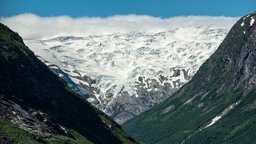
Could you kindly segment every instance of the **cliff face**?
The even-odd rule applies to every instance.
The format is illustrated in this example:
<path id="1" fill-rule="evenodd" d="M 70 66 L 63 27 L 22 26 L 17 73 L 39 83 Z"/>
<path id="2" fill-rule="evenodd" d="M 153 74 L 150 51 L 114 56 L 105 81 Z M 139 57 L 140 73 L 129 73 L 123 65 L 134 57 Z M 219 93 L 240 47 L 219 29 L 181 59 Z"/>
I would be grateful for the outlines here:
<path id="1" fill-rule="evenodd" d="M 253 143 L 256 126 L 255 102 L 256 86 L 256 26 L 255 21 L 256 17 L 256 13 L 252 13 L 241 18 L 232 28 L 215 53 L 201 66 L 199 70 L 188 84 L 184 85 L 181 89 L 170 98 L 154 108 L 131 120 L 124 124 L 123 127 L 126 131 L 137 139 L 149 143 L 233 143 Z"/>
<path id="2" fill-rule="evenodd" d="M 7 138 L 9 142 L 19 142 L 29 140 L 27 143 L 47 143 L 54 142 L 58 143 L 62 142 L 75 143 L 135 143 L 135 141 L 128 137 L 114 121 L 104 114 L 91 106 L 91 105 L 70 90 L 65 83 L 54 74 L 40 61 L 36 57 L 24 44 L 21 37 L 16 33 L 12 31 L 4 25 L 0 24 L 0 76 L 0 121 L 1 119 L 0 135 Z"/>

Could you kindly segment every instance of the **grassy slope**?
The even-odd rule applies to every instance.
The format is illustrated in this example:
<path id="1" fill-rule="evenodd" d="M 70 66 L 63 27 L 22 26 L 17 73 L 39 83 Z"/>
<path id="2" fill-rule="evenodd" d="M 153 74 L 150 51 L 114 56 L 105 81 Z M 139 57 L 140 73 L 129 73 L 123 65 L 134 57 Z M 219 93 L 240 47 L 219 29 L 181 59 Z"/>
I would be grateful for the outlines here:
<path id="1" fill-rule="evenodd" d="M 14 143 L 21 144 L 44 144 L 42 143 L 51 144 L 67 143 L 72 144 L 93 144 L 85 138 L 73 130 L 71 130 L 70 129 L 69 134 L 71 137 L 69 137 L 61 135 L 54 135 L 46 139 L 46 141 L 42 141 L 38 136 L 34 134 L 23 130 L 12 124 L 1 119 L 0 120 L 0 133 L 4 134 L 4 135 L 12 140 L 13 140 Z"/>
<path id="2" fill-rule="evenodd" d="M 24 44 L 20 36 L 5 26 L 0 23 L 0 66 L 0 82 L 0 94 L 15 102 L 24 109 L 36 109 L 45 113 L 51 120 L 60 125 L 62 125 L 71 130 L 74 130 L 74 134 L 80 137 L 79 134 L 94 143 L 137 143 L 129 137 L 126 133 L 122 131 L 121 127 L 110 118 L 95 108 L 94 108 L 87 102 L 69 89 L 65 82 L 52 73 L 42 62 L 38 60 L 34 54 Z"/>
<path id="3" fill-rule="evenodd" d="M 246 59 L 243 55 L 245 45 L 251 42 L 254 43 L 253 39 L 249 40 L 249 32 L 255 32 L 255 26 L 249 28 L 247 36 L 241 35 L 244 31 L 240 25 L 242 19 L 237 22 L 236 26 L 232 28 L 230 32 L 218 49 L 201 67 L 192 80 L 171 97 L 156 107 L 125 123 L 123 126 L 127 133 L 136 138 L 136 140 L 151 144 L 158 143 L 162 144 L 179 143 L 193 143 L 197 144 L 202 143 L 255 143 L 255 137 L 254 137 L 256 130 L 256 118 L 255 109 L 245 111 L 245 109 L 256 100 L 255 93 L 255 86 L 249 93 L 246 89 L 248 88 L 243 84 L 247 83 L 247 79 L 243 81 L 238 79 L 242 77 L 239 59 Z M 241 101 L 239 105 L 233 109 L 215 124 L 206 129 L 203 129 L 206 125 L 210 123 L 213 118 L 223 112 L 227 107 L 239 101 Z M 173 107 L 173 109 L 166 113 L 163 112 L 169 107 Z M 255 61 L 249 66 L 251 67 L 255 67 Z M 191 103 L 185 104 L 188 100 L 192 100 Z M 245 40 L 249 41 L 245 44 Z"/>

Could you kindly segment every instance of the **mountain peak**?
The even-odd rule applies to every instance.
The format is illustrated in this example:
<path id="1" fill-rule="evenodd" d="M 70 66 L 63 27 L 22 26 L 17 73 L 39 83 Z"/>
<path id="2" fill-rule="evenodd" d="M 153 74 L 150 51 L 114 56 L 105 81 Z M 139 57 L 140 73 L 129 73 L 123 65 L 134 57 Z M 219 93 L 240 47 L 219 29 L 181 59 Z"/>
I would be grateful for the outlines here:
<path id="1" fill-rule="evenodd" d="M 243 85 L 247 89 L 249 90 L 253 88 L 255 84 L 255 38 L 256 40 L 255 31 L 256 24 L 251 22 L 256 16 L 255 12 L 240 19 L 231 29 L 229 33 L 216 51 L 201 67 L 202 70 L 197 73 L 193 79 L 201 78 L 205 78 L 205 82 L 209 83 L 210 81 L 216 82 L 220 80 L 222 85 L 225 85 L 225 87 L 229 87 L 230 89 L 239 87 L 239 85 Z M 206 77 L 205 74 L 209 74 Z M 201 84 L 202 87 L 205 84 Z"/>

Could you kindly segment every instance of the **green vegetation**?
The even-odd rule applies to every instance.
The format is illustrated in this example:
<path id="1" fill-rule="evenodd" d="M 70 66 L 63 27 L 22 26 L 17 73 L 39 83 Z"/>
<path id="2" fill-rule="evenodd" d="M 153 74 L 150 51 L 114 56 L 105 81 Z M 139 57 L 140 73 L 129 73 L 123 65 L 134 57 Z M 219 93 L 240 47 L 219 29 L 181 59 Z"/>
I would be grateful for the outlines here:
<path id="1" fill-rule="evenodd" d="M 12 124 L 1 119 L 0 120 L 0 133 L 4 134 L 7 137 L 14 141 L 15 143 L 20 144 L 58 144 L 62 143 L 75 144 L 93 144 L 75 131 L 73 130 L 69 130 L 68 136 L 58 135 L 53 135 L 43 139 L 38 136 L 27 131 L 23 130 Z"/>
<path id="2" fill-rule="evenodd" d="M 191 81 L 184 86 L 176 93 L 168 99 L 152 109 L 127 122 L 122 125 L 123 129 L 137 140 L 150 144 L 158 143 L 159 144 L 207 144 L 254 144 L 256 131 L 256 92 L 255 79 L 256 75 L 255 62 L 255 56 L 249 48 L 255 48 L 255 42 L 256 36 L 255 32 L 256 26 L 254 25 L 247 29 L 247 33 L 251 33 L 251 35 L 244 35 L 240 25 L 243 19 L 240 19 L 232 29 L 215 53 L 202 65 Z M 211 126 L 207 127 L 215 117 L 220 115 L 224 116 Z M 176 107 L 168 112 L 163 112 L 170 106 Z"/>
<path id="3" fill-rule="evenodd" d="M 24 52 L 28 51 L 27 47 L 24 44 L 22 38 L 18 35 L 19 34 L 12 31 L 6 26 L 2 24 L 0 24 L 0 40 L 2 45 L 5 46 L 7 45 L 5 44 L 10 44 L 14 47 L 16 47 L 23 51 Z M 8 47 L 4 47 L 2 48 L 6 48 Z M 3 50 L 1 47 L 1 51 Z"/>
<path id="4" fill-rule="evenodd" d="M 72 143 L 112 143 L 116 144 L 127 143 L 137 143 L 124 132 L 119 125 L 103 113 L 98 110 L 91 105 L 84 99 L 80 97 L 69 88 L 65 82 L 49 70 L 49 68 L 40 61 L 24 44 L 21 37 L 4 25 L 0 24 L 0 66 L 1 64 L 0 77 L 0 95 L 5 98 L 2 100 L 11 101 L 19 106 L 26 111 L 35 109 L 34 110 L 42 112 L 44 117 L 51 122 L 51 125 L 45 124 L 44 126 L 49 126 L 51 137 L 44 138 L 44 135 L 38 135 L 34 132 L 30 131 L 30 133 L 17 128 L 13 127 L 7 123 L 2 123 L 15 131 L 9 131 L 7 128 L 2 132 L 10 137 L 18 143 L 24 141 L 33 143 L 33 141 L 40 143 L 43 143 L 39 140 L 43 140 L 47 143 Z M 59 124 L 69 130 L 69 134 L 64 136 L 62 132 L 58 130 Z M 21 118 L 30 119 L 26 115 L 19 115 Z M 31 123 L 31 127 L 36 126 Z"/>
<path id="5" fill-rule="evenodd" d="M 124 124 L 123 127 L 127 132 L 139 140 L 148 143 L 170 143 L 170 141 L 174 143 L 179 143 L 190 135 L 207 125 L 211 120 L 214 117 L 222 112 L 226 108 L 231 104 L 235 103 L 241 96 L 241 92 L 237 91 L 233 93 L 229 93 L 223 94 L 219 96 L 214 91 L 209 93 L 201 101 L 201 99 L 204 94 L 200 95 L 193 99 L 193 102 L 185 105 L 179 102 L 179 98 L 174 100 L 165 102 L 158 106 L 146 112 L 132 120 Z M 168 105 L 175 105 L 176 109 L 170 112 L 163 114 L 162 111 Z M 200 107 L 198 106 L 203 103 L 204 106 Z M 183 94 L 182 96 L 184 100 L 185 99 Z M 230 100 L 225 100 L 227 98 Z"/>
<path id="6" fill-rule="evenodd" d="M 250 100 L 255 100 L 255 97 L 256 91 L 253 91 L 244 98 L 243 99 L 243 100 L 236 108 L 232 110 L 224 117 L 222 119 L 212 126 L 204 130 L 197 133 L 192 137 L 190 138 L 188 143 L 196 144 L 201 143 L 216 144 L 221 143 L 228 144 L 232 143 L 233 144 L 253 144 L 255 143 L 256 121 L 256 114 L 255 109 L 250 109 L 252 110 L 245 111 L 245 108 L 249 105 L 247 105 Z"/>
<path id="7" fill-rule="evenodd" d="M 119 134 L 116 136 L 126 144 L 130 144 L 136 142 L 132 139 L 130 139 L 128 135 L 122 130 L 120 126 L 112 121 L 111 118 L 110 118 L 104 114 L 100 115 L 100 117 L 105 124 L 116 134 Z"/>
<path id="8" fill-rule="evenodd" d="M 56 135 L 52 136 L 52 137 L 46 139 L 46 143 L 49 144 L 58 144 L 62 143 L 75 144 L 94 144 L 88 140 L 84 137 L 80 135 L 80 134 L 73 130 L 70 130 L 68 134 L 70 136 Z"/>
<path id="9" fill-rule="evenodd" d="M 19 144 L 39 144 L 41 143 L 36 140 L 37 139 L 35 135 L 30 134 L 30 133 L 20 129 L 15 126 L 14 125 L 4 121 L 5 120 L 0 119 L 0 133 L 2 133 L 6 135 L 8 137 L 14 141 Z"/>

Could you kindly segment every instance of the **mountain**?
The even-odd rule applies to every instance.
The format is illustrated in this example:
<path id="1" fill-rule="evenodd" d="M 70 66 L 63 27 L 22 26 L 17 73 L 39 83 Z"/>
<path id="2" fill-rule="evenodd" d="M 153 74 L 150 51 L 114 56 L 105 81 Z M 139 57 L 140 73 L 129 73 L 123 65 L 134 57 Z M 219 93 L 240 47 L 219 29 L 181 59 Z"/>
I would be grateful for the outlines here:
<path id="1" fill-rule="evenodd" d="M 54 37 L 47 37 L 43 39 L 26 40 L 25 42 L 31 49 L 46 64 L 58 75 L 62 77 L 65 72 L 67 77 L 63 78 L 68 82 L 72 89 L 88 100 L 92 104 L 110 116 L 120 124 L 149 109 L 167 98 L 183 85 L 189 81 L 196 72 L 200 66 L 216 49 L 227 33 L 231 26 L 205 26 L 203 24 L 192 26 L 175 26 L 166 31 L 153 33 L 142 32 L 116 33 L 101 35 L 77 36 L 68 36 L 62 35 Z"/>
<path id="2" fill-rule="evenodd" d="M 255 143 L 256 125 L 256 36 L 256 12 L 243 17 L 237 21 L 219 47 L 200 68 L 191 81 L 186 84 L 172 96 L 160 104 L 150 110 L 127 122 L 123 126 L 124 130 L 138 141 L 142 141 L 149 144 L 153 143 L 164 144 L 176 143 L 189 144 L 220 144 L 218 143 L 227 144 Z"/>
<path id="3" fill-rule="evenodd" d="M 0 110 L 0 143 L 29 143 L 33 144 L 42 143 L 72 143 L 76 144 L 81 143 L 95 143 L 99 144 L 120 143 L 137 143 L 123 132 L 120 126 L 103 113 L 92 106 L 86 101 L 72 91 L 63 80 L 59 78 L 44 64 L 25 46 L 21 37 L 4 25 L 0 24 Z"/>

